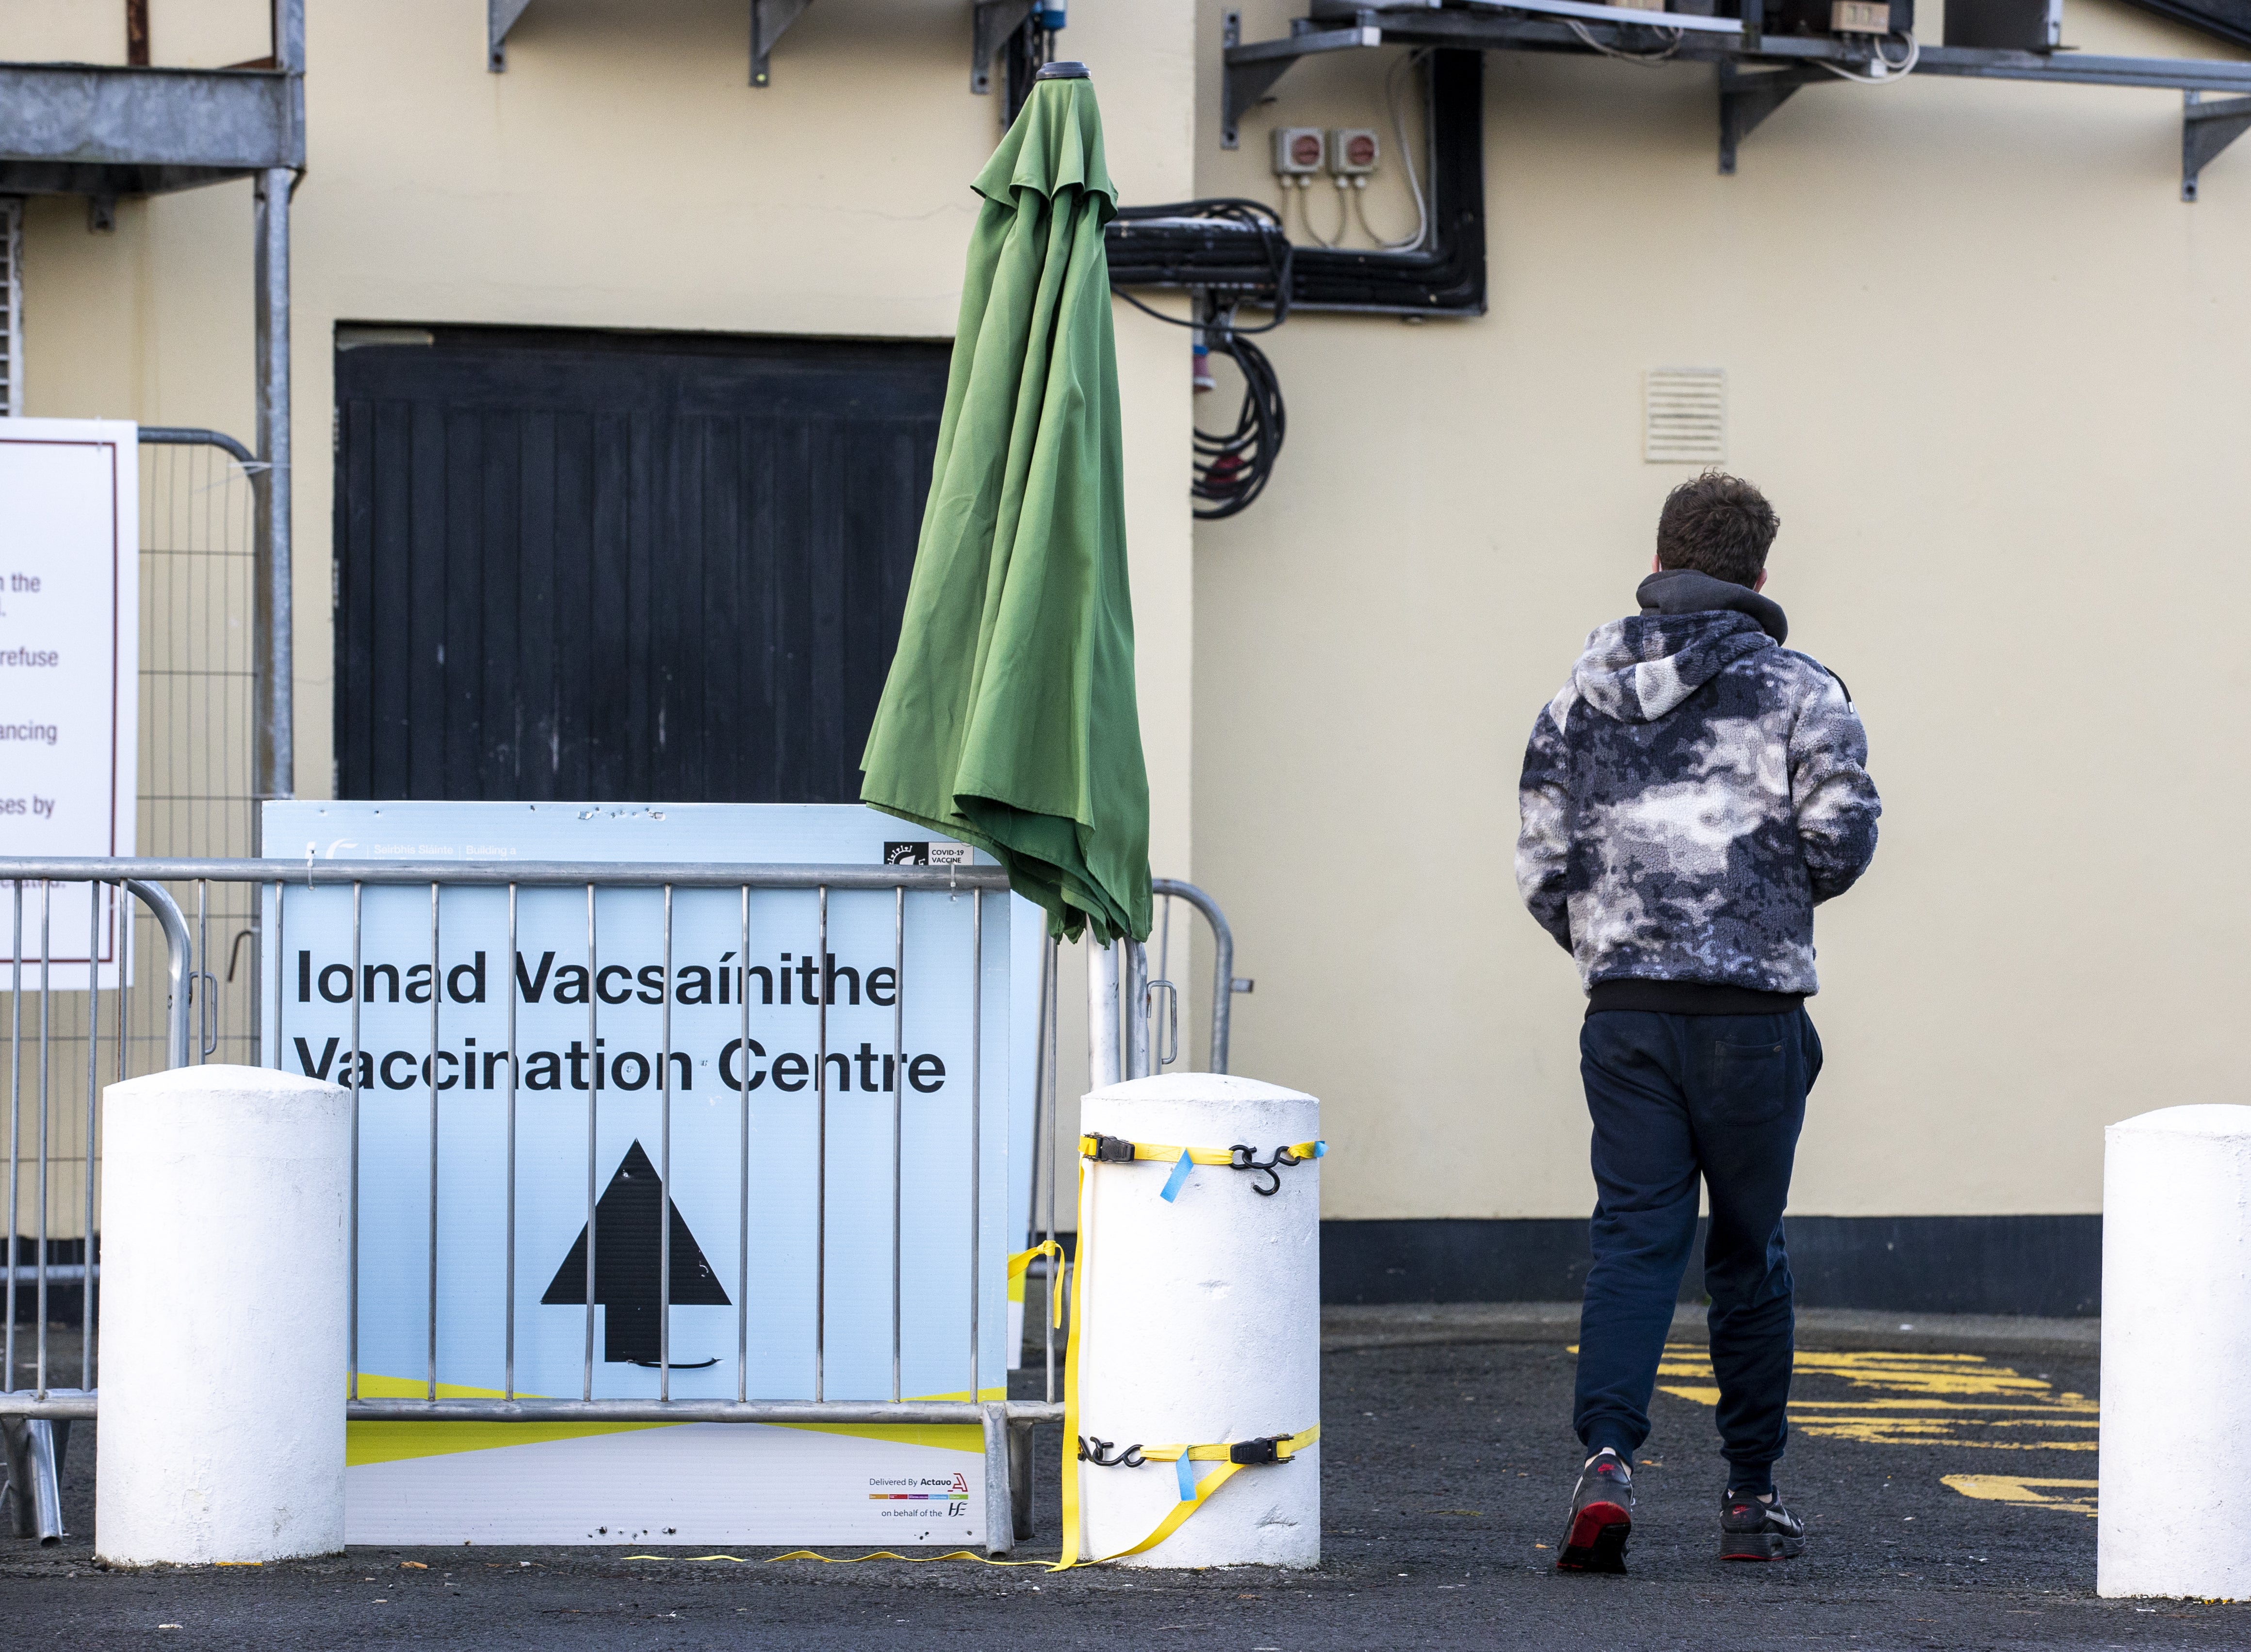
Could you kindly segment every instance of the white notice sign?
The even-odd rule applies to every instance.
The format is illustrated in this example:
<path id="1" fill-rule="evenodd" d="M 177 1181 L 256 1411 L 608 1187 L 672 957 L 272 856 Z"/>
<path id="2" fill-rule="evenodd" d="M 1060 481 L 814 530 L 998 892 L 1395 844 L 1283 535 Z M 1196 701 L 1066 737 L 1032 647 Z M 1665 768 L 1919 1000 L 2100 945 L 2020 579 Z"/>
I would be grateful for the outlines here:
<path id="1" fill-rule="evenodd" d="M 135 853 L 138 604 L 137 429 L 128 421 L 0 419 L 0 856 L 118 857 Z M 58 988 L 83 987 L 90 943 L 101 965 L 101 986 L 114 987 L 123 937 L 113 897 L 107 897 L 96 927 L 83 889 L 54 888 L 44 903 L 26 890 L 23 951 L 36 968 L 43 926 Z M 12 953 L 13 919 L 7 893 L 0 891 L 0 962 Z"/>

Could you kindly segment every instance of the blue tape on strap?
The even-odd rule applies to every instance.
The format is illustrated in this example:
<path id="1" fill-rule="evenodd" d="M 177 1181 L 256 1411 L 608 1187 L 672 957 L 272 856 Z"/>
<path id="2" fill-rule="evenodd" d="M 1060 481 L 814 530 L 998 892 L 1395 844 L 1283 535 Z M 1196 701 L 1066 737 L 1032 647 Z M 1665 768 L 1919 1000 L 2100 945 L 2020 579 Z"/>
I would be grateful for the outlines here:
<path id="1" fill-rule="evenodd" d="M 1196 1477 L 1193 1463 L 1185 1451 L 1177 1461 L 1180 1501 L 1193 1502 L 1196 1496 Z"/>
<path id="2" fill-rule="evenodd" d="M 1318 1140 L 1313 1144 L 1313 1156 L 1317 1159 L 1326 1156 L 1326 1142 Z"/>
<path id="3" fill-rule="evenodd" d="M 1193 1163 L 1189 1150 L 1183 1149 L 1160 1195 L 1167 1203 L 1174 1201 L 1193 1167 Z"/>

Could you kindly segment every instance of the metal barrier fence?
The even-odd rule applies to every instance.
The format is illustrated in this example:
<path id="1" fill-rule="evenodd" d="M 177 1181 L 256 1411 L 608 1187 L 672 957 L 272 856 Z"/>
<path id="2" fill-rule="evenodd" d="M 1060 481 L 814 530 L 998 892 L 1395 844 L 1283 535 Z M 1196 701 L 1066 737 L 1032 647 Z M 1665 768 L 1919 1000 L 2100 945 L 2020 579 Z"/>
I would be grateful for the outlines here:
<path id="1" fill-rule="evenodd" d="M 350 1416 L 352 1420 L 800 1422 L 978 1425 L 986 1438 L 988 1540 L 999 1549 L 1029 1530 L 1029 1428 L 1060 1418 L 1051 1316 L 1047 1315 L 1045 1399 L 987 1399 L 981 1305 L 985 1104 L 982 968 L 970 968 L 967 1400 L 903 1397 L 903 1125 L 907 1059 L 909 894 L 938 893 L 970 905 L 970 957 L 986 956 L 986 895 L 1007 888 L 999 868 L 151 859 L 0 861 L 0 881 L 11 892 L 9 968 L 10 1234 L 35 1226 L 31 1265 L 9 1267 L 0 1409 L 14 1485 L 42 1495 L 16 1497 L 19 1529 L 31 1503 L 52 1504 L 53 1449 L 43 1470 L 24 1450 L 24 1425 L 95 1417 L 97 1248 L 88 1242 L 75 1266 L 51 1256 L 47 1166 L 53 1101 L 64 1088 L 50 1031 L 58 996 L 82 997 L 85 1026 L 82 1232 L 97 1235 L 97 1100 L 101 1084 L 132 1075 L 134 990 L 121 968 L 106 994 L 99 968 L 73 969 L 54 920 L 59 906 L 86 913 L 87 958 L 101 957 L 104 931 L 129 927 L 129 894 L 143 906 L 165 940 L 164 1064 L 177 1067 L 210 1053 L 198 1022 L 212 1003 L 211 942 L 166 888 L 193 885 L 198 912 L 211 909 L 211 885 L 252 891 L 238 901 L 286 961 L 292 917 L 310 898 L 350 902 L 350 1038 L 334 1070 L 371 1094 L 372 1052 L 362 1047 L 362 1003 L 376 991 L 362 948 L 364 891 L 404 886 L 429 891 L 427 1059 L 404 1086 L 382 1065 L 384 1086 L 428 1091 L 427 1222 L 423 1395 L 414 1398 L 361 1393 L 360 1268 L 366 1252 L 355 1163 Z M 586 1088 L 583 1333 L 578 1399 L 517 1393 L 518 1015 L 524 984 L 517 962 L 519 899 L 537 892 L 584 892 L 586 1050 L 596 1062 L 606 978 L 625 967 L 602 961 L 602 919 L 620 899 L 661 903 L 662 983 L 674 983 L 674 894 L 684 891 L 734 892 L 741 959 L 739 1076 L 729 1078 L 738 1107 L 734 1398 L 673 1394 L 672 1129 L 675 991 L 663 991 L 655 1072 L 659 1121 L 656 1396 L 597 1399 L 593 1356 L 599 1236 L 596 1123 L 605 1079 L 599 1065 Z M 747 1288 L 751 1201 L 750 1007 L 752 908 L 785 892 L 813 895 L 815 975 L 825 969 L 810 1078 L 816 1122 L 812 1398 L 758 1399 L 751 1392 Z M 485 1089 L 503 1071 L 507 1152 L 492 1199 L 504 1209 L 508 1248 L 501 1299 L 505 1390 L 498 1399 L 441 1396 L 439 1378 L 440 1095 L 461 1059 L 440 1042 L 440 901 L 452 890 L 506 892 L 507 1046 L 485 1053 Z M 890 1398 L 837 1399 L 828 1393 L 831 1066 L 842 1062 L 848 1091 L 853 1059 L 829 1048 L 829 1004 L 840 975 L 830 950 L 832 897 L 888 906 L 891 944 L 890 1162 L 889 1219 Z M 1056 947 L 1042 947 L 1032 1132 L 1035 1166 L 1047 1165 L 1045 1231 L 1055 1239 Z M 1216 948 L 1212 1066 L 1226 1069 L 1232 938 L 1218 906 L 1193 885 L 1159 879 L 1159 895 L 1187 901 L 1211 922 Z M 56 1385 L 48 1348 L 50 1293 L 80 1287 L 76 1385 Z M 287 970 L 275 967 L 262 1014 L 272 1038 L 251 1057 L 281 1065 Z M 17 1291 L 35 1293 L 37 1326 L 29 1385 L 18 1387 Z M 1168 982 L 1159 980 L 1134 997 L 1146 1029 Z M 36 1163 L 34 1209 L 18 1210 L 23 1170 Z M 25 1079 L 33 1080 L 33 1142 L 22 1141 Z M 114 1015 L 109 1072 L 102 1064 L 104 1014 Z M 1146 963 L 1132 947 L 1132 976 L 1146 983 Z M 24 1025 L 28 992 L 38 997 L 32 1024 Z"/>

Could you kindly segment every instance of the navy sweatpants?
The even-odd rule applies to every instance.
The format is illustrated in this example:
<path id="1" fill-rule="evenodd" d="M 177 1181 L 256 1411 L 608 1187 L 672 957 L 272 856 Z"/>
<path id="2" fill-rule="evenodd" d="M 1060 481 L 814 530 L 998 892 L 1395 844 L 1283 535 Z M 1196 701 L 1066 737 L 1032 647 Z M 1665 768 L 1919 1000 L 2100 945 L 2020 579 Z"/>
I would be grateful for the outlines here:
<path id="1" fill-rule="evenodd" d="M 1593 1126 L 1591 1162 L 1599 1195 L 1592 1222 L 1592 1261 L 1583 1300 L 1574 1426 L 1590 1454 L 1609 1446 L 1629 1456 L 1649 1434 L 1648 1406 L 1697 1224 L 1699 1177 L 1709 1191 L 1710 1220 L 1704 1261 L 1712 1361 L 1721 1390 L 1716 1419 L 1734 1488 L 1763 1489 L 1784 1446 L 1794 1342 L 1792 1291 L 1781 1224 L 1807 1095 L 1823 1061 L 1812 1021 L 1802 1010 L 1775 1016 L 1682 1015 L 1610 1010 L 1589 1014 L 1582 1030 L 1582 1072 Z"/>

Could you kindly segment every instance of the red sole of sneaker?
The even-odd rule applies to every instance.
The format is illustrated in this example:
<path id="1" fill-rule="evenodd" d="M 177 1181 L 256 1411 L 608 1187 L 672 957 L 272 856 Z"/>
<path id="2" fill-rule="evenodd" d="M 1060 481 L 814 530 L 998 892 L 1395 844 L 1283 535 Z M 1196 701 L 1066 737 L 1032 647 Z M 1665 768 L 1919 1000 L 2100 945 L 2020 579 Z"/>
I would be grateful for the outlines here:
<path id="1" fill-rule="evenodd" d="M 1622 1506 L 1612 1503 L 1593 1503 L 1577 1511 L 1556 1562 L 1557 1569 L 1602 1572 L 1624 1572 L 1624 1550 L 1631 1530 L 1630 1512 Z"/>
<path id="2" fill-rule="evenodd" d="M 1773 1563 L 1795 1558 L 1802 1551 L 1802 1544 L 1793 1548 L 1777 1538 L 1769 1540 L 1771 1546 L 1763 1550 L 1749 1551 L 1744 1550 L 1723 1551 L 1720 1558 L 1724 1562 Z"/>

